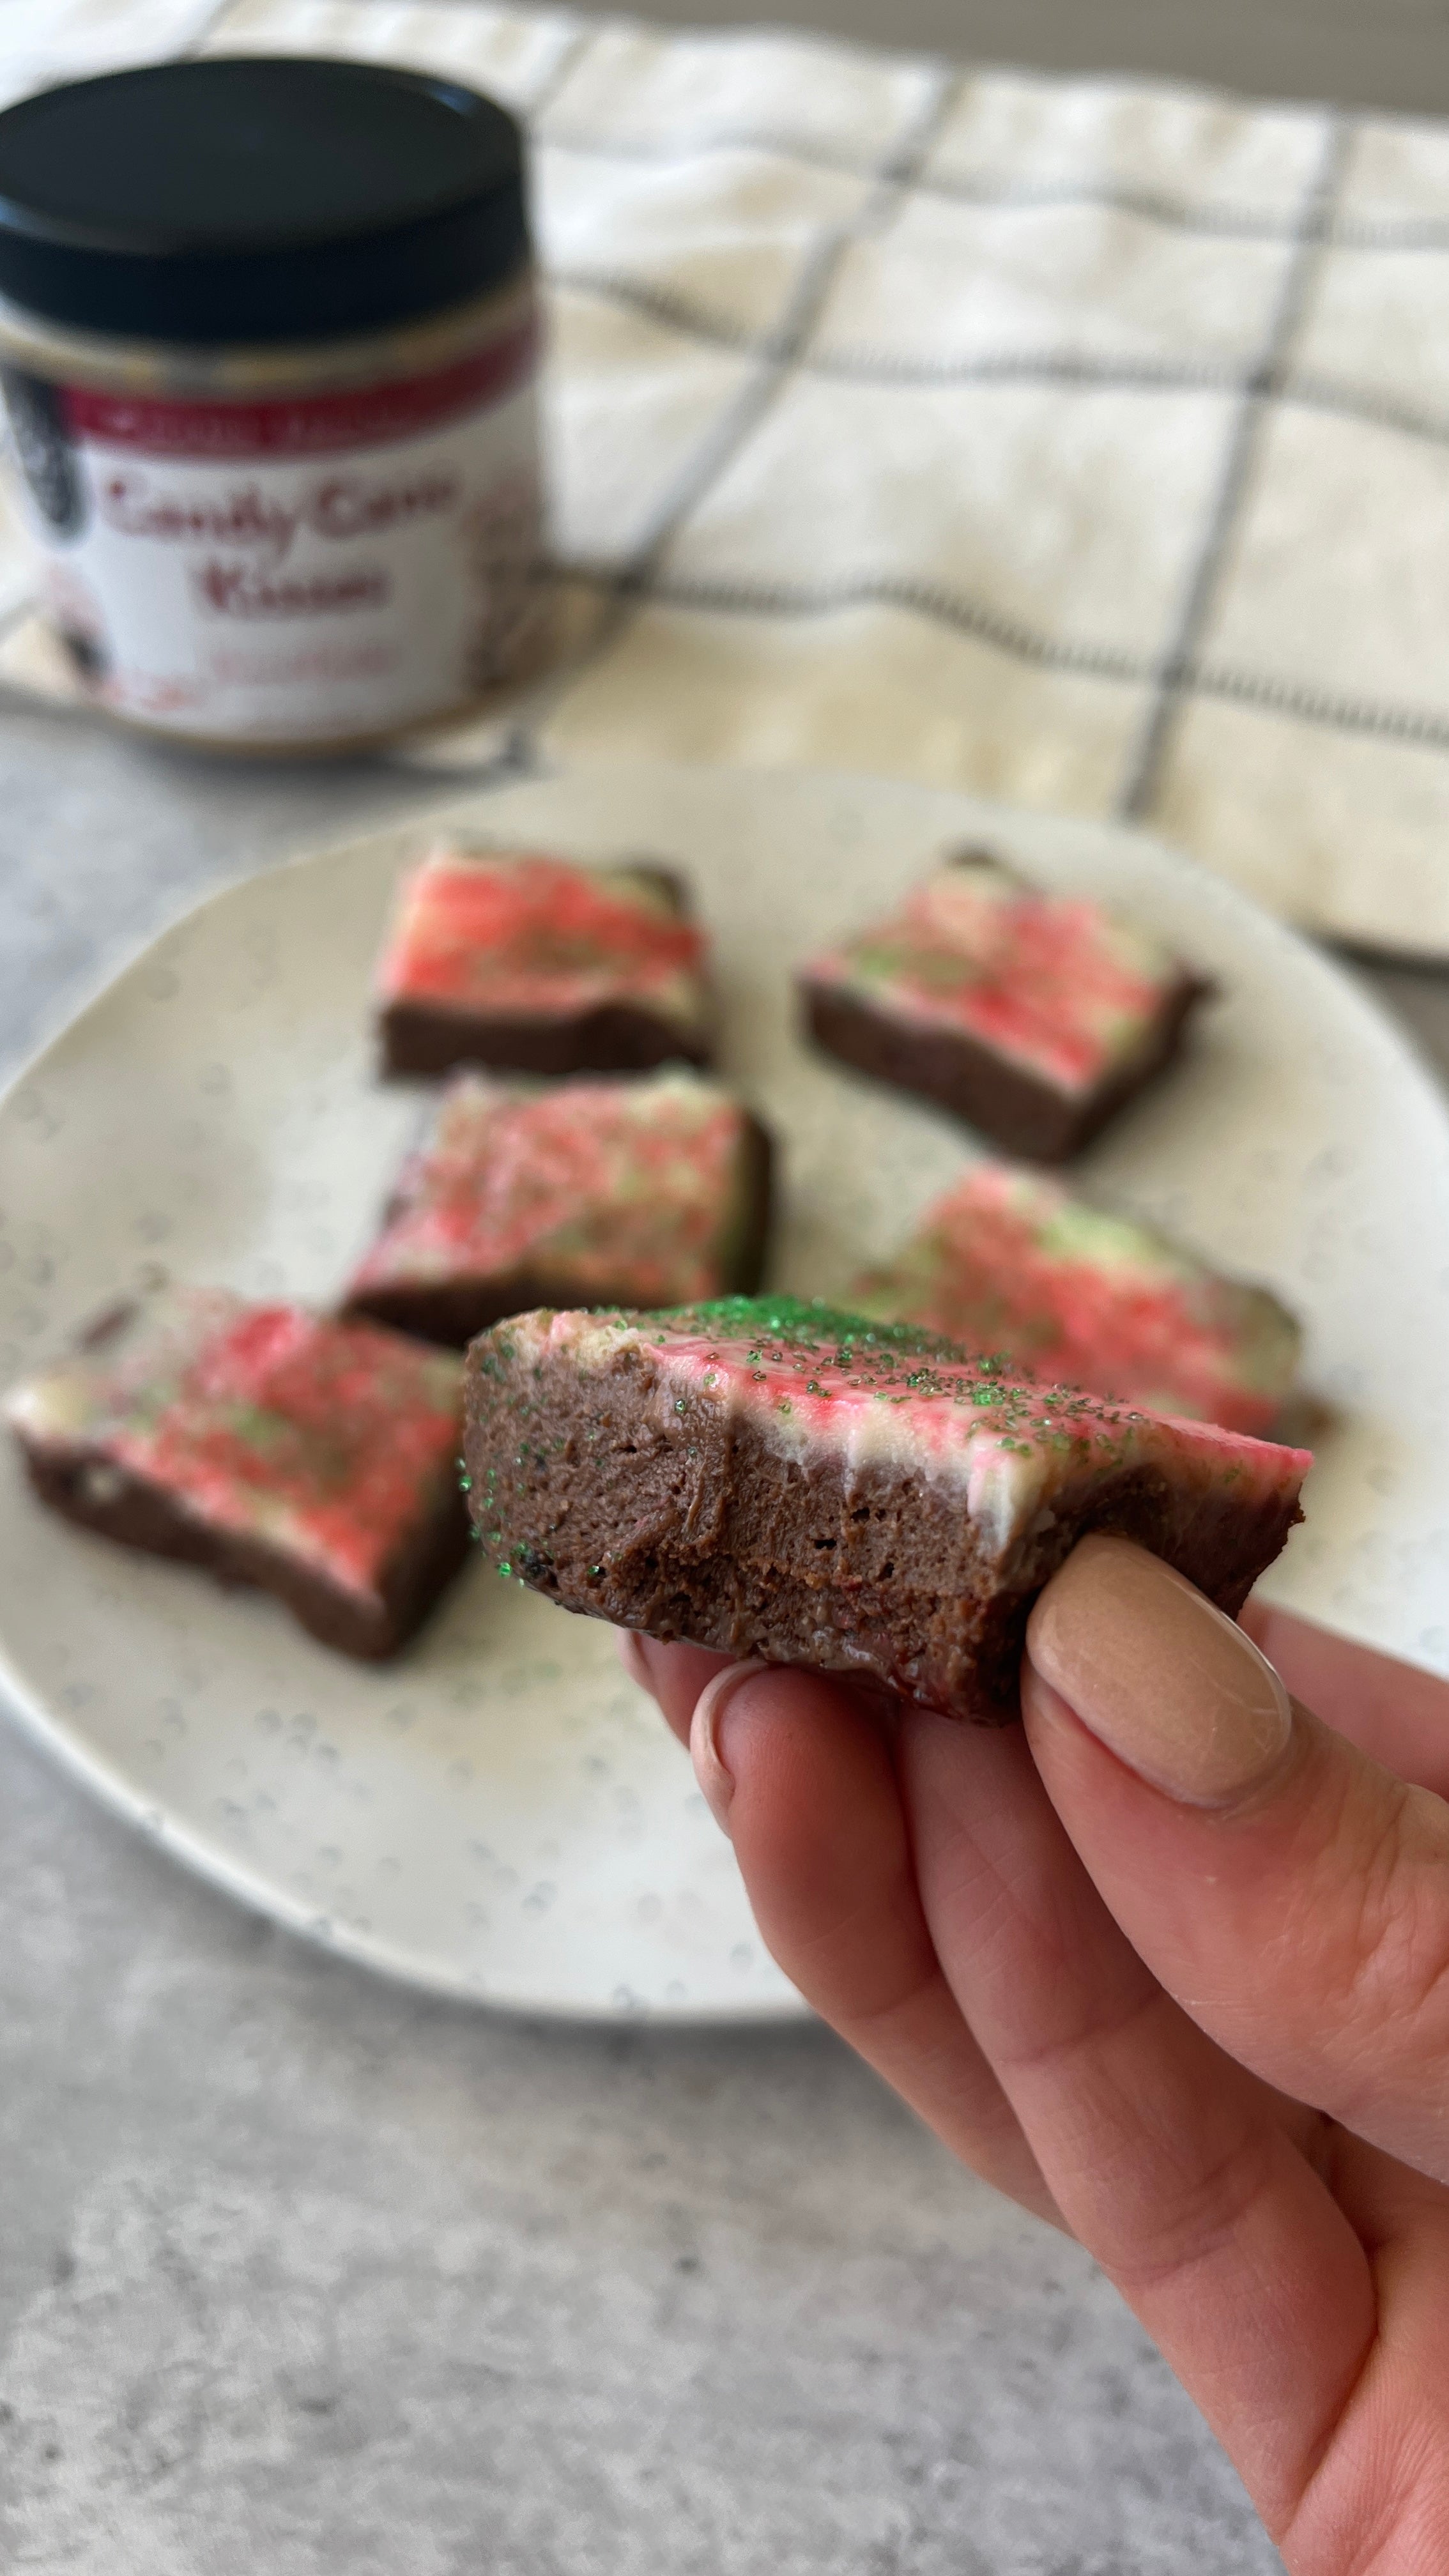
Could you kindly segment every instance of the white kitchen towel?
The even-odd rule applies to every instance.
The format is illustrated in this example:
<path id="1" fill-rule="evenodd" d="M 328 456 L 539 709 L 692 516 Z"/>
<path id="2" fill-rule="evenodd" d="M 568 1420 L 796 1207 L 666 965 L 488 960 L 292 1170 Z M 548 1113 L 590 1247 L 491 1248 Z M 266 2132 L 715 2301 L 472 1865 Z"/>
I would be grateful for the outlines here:
<path id="1" fill-rule="evenodd" d="M 1244 102 L 1158 84 L 1050 79 L 870 52 L 777 32 L 663 34 L 627 21 L 462 0 L 68 0 L 0 0 L 0 93 L 172 50 L 331 52 L 437 68 L 491 89 L 530 122 L 538 231 L 551 308 L 549 419 L 556 561 L 568 604 L 569 660 L 509 722 L 469 726 L 412 756 L 470 772 L 508 746 L 558 761 L 653 758 L 861 768 L 1146 823 L 1309 927 L 1385 949 L 1449 958 L 1449 126 Z M 12 686 L 60 689 L 11 554 L 1 671 Z"/>

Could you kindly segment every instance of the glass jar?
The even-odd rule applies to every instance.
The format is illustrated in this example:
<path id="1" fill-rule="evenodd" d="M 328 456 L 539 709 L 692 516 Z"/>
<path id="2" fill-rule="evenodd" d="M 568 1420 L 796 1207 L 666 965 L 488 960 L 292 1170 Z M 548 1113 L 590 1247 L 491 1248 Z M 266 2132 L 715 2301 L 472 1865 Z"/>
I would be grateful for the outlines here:
<path id="1" fill-rule="evenodd" d="M 216 749 L 319 751 L 363 744 L 457 714 L 536 664 L 546 642 L 537 567 L 542 515 L 535 394 L 539 339 L 519 126 L 504 109 L 452 81 L 347 61 L 237 57 L 163 65 L 54 89 L 0 113 L 0 383 L 28 518 L 42 546 L 46 612 L 85 694 L 125 721 Z"/>

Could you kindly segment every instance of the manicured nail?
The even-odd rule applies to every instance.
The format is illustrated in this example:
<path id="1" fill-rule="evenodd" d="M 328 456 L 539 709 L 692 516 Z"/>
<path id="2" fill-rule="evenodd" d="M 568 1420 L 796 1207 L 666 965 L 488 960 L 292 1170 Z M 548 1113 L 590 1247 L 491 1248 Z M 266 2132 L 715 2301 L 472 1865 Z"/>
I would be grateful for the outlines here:
<path id="1" fill-rule="evenodd" d="M 1265 1780 L 1280 1763 L 1292 1738 L 1292 1704 L 1278 1676 L 1240 1628 L 1175 1571 L 1138 1547 L 1119 1539 L 1095 1535 L 1082 1541 L 1043 1592 L 1027 1625 L 1027 1663 L 1122 1762 L 1172 1798 L 1200 1806 L 1229 1805 Z"/>
<path id="2" fill-rule="evenodd" d="M 722 1831 L 729 1833 L 728 1816 L 736 1785 L 722 1758 L 719 1745 L 719 1729 L 726 1705 L 739 1685 L 767 1667 L 758 1660 L 746 1660 L 725 1668 L 708 1683 L 697 1701 L 691 1721 L 690 1750 L 698 1786 Z"/>
<path id="3" fill-rule="evenodd" d="M 642 1638 L 637 1632 L 621 1629 L 616 1631 L 619 1656 L 627 1676 L 640 1688 L 648 1692 L 651 1687 L 649 1667 Z"/>

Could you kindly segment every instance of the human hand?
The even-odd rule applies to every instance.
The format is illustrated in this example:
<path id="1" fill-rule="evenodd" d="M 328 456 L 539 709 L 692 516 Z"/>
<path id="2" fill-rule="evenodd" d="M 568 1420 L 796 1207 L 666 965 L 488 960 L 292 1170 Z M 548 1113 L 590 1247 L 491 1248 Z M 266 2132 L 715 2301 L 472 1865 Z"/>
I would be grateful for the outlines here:
<path id="1" fill-rule="evenodd" d="M 1126 1541 L 1087 1538 L 1041 1596 L 1029 1626 L 1021 1729 L 979 1730 L 809 1672 L 737 1665 L 699 1649 L 624 1638 L 625 1660 L 692 1751 L 703 1794 L 733 1842 L 763 1940 L 805 1996 L 972 2169 L 1081 2240 L 1126 2298 L 1215 2429 L 1296 2576 L 1442 2576 L 1449 2562 L 1449 1809 L 1449 1686 L 1275 1611 L 1250 1609 L 1243 1622 L 1279 1670 L 1181 1578 Z"/>

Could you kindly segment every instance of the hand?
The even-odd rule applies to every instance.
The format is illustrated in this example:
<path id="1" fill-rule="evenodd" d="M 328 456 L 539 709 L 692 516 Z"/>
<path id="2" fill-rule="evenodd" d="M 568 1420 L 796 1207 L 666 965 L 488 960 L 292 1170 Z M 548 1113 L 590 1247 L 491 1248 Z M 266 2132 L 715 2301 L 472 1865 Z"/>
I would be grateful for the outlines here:
<path id="1" fill-rule="evenodd" d="M 1302 2576 L 1442 2576 L 1449 2567 L 1449 1714 L 1449 1686 L 1266 1608 L 1244 1615 L 1258 1646 L 1160 1562 L 1119 1539 L 1082 1542 L 1035 1606 L 1023 1671 L 1024 1728 L 979 1730 L 829 1679 L 626 1638 L 625 1659 L 692 1751 L 703 1792 L 734 1845 L 763 1940 L 806 1997 L 975 2171 L 1081 2240 L 1131 2304 L 1227 2448 L 1290 2568 Z"/>

